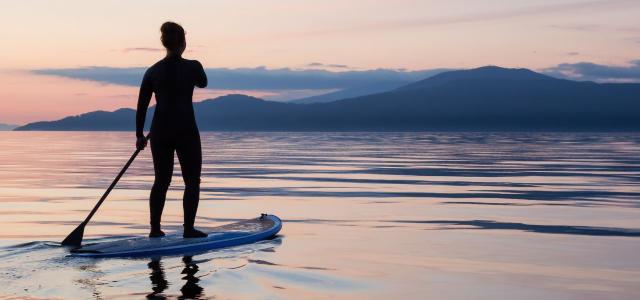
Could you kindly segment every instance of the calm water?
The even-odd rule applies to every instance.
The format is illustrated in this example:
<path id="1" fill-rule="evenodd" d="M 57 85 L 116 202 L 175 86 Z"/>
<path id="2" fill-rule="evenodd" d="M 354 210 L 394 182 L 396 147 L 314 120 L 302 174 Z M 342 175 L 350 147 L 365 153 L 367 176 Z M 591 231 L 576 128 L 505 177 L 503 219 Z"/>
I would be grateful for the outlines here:
<path id="1" fill-rule="evenodd" d="M 204 164 L 198 224 L 203 228 L 268 213 L 278 214 L 285 222 L 281 234 L 274 240 L 190 256 L 132 259 L 82 259 L 65 257 L 67 250 L 56 244 L 82 220 L 132 152 L 133 133 L 0 132 L 0 298 L 22 297 L 43 298 L 142 298 L 146 297 L 240 299 L 472 299 L 639 299 L 640 291 L 640 134 L 332 133 L 203 133 Z M 147 198 L 153 177 L 149 150 L 144 151 L 88 226 L 85 236 L 90 242 L 147 234 Z M 176 172 L 165 209 L 164 226 L 171 231 L 180 229 L 182 180 Z"/>

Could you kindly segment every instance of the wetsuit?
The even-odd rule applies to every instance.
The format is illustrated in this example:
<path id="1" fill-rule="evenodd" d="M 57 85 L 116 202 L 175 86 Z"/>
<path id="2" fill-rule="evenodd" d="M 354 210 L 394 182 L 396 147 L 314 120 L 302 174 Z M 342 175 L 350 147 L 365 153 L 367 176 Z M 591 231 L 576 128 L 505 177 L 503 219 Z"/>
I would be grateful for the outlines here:
<path id="1" fill-rule="evenodd" d="M 200 180 L 202 159 L 200 137 L 193 110 L 192 99 L 194 86 L 202 88 L 207 86 L 207 78 L 202 66 L 198 61 L 185 59 L 178 56 L 170 56 L 161 60 L 149 68 L 144 75 L 141 85 L 137 108 L 136 121 L 136 137 L 142 137 L 146 114 L 152 94 L 155 93 L 156 106 L 150 129 L 151 136 L 150 141 L 155 173 L 155 178 L 150 197 L 150 222 L 152 230 L 160 230 L 160 222 L 168 188 L 172 177 L 174 162 L 174 153 L 176 151 L 180 165 L 185 186 L 183 199 L 184 221 L 185 231 L 192 230 L 194 225 L 199 199 Z"/>

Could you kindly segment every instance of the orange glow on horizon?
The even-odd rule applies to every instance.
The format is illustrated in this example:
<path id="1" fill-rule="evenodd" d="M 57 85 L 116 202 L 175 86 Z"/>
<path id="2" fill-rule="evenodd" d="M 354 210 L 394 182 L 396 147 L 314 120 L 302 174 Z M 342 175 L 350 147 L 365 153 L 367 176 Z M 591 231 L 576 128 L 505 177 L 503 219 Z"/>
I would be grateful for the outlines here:
<path id="1" fill-rule="evenodd" d="M 0 82 L 3 82 L 3 87 L 0 91 L 0 123 L 17 124 L 21 125 L 25 123 L 35 121 L 56 120 L 67 116 L 80 114 L 97 110 L 105 110 L 110 111 L 125 107 L 135 108 L 137 103 L 138 87 L 98 83 L 91 81 L 69 79 L 55 76 L 35 75 L 25 71 L 5 71 L 0 73 Z M 270 93 L 252 91 L 196 89 L 194 93 L 194 102 L 233 93 L 249 94 L 258 97 L 270 96 Z"/>
<path id="2" fill-rule="evenodd" d="M 274 2 L 250 1 L 198 1 L 174 3 L 145 0 L 124 2 L 71 0 L 63 2 L 38 0 L 2 1 L 0 24 L 4 29 L 0 68 L 0 78 L 3 83 L 0 94 L 0 123 L 18 123 L 53 119 L 94 110 L 134 106 L 138 88 L 77 81 L 52 77 L 40 77 L 10 70 L 28 70 L 46 68 L 73 68 L 91 66 L 148 67 L 164 55 L 159 39 L 159 27 L 164 21 L 172 20 L 182 24 L 187 32 L 187 57 L 201 61 L 208 68 L 232 68 L 265 66 L 269 68 L 298 68 L 313 62 L 348 65 L 348 71 L 380 68 L 416 70 L 439 68 L 469 68 L 487 65 L 541 69 L 564 63 L 590 62 L 611 65 L 623 65 L 640 58 L 640 28 L 637 24 L 640 1 L 618 0 L 601 1 L 577 0 L 506 1 L 500 0 L 469 1 L 411 0 L 383 1 L 357 0 L 348 1 L 330 0 L 312 3 L 290 0 Z M 196 100 L 222 95 L 225 91 L 197 91 Z M 269 95 L 264 92 L 253 92 L 252 95 Z"/>

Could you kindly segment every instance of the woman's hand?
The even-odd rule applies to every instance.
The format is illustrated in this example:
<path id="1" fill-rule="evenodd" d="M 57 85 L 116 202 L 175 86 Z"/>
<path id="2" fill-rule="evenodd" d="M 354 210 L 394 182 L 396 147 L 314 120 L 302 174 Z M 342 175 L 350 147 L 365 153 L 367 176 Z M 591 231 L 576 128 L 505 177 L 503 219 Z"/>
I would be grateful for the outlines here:
<path id="1" fill-rule="evenodd" d="M 137 137 L 136 145 L 136 149 L 138 150 L 142 150 L 146 147 L 147 143 L 147 141 L 146 137 L 142 136 L 141 137 Z"/>

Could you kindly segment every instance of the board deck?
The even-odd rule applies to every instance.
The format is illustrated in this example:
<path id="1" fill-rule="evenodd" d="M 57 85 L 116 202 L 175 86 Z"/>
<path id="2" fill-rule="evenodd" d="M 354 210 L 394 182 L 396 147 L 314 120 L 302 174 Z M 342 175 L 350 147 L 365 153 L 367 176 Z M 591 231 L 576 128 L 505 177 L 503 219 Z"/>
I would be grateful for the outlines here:
<path id="1" fill-rule="evenodd" d="M 79 257 L 130 257 L 177 254 L 204 251 L 252 243 L 273 237 L 279 232 L 282 226 L 281 220 L 277 216 L 264 214 L 260 217 L 212 228 L 208 233 L 208 238 L 184 238 L 179 234 L 170 234 L 161 238 L 138 237 L 102 243 L 88 244 L 72 250 L 70 256 Z"/>

